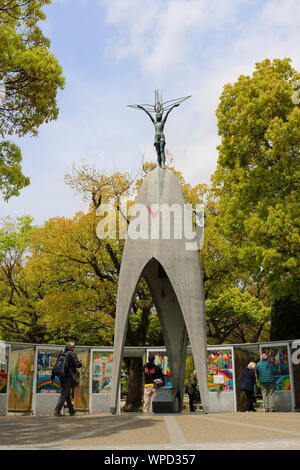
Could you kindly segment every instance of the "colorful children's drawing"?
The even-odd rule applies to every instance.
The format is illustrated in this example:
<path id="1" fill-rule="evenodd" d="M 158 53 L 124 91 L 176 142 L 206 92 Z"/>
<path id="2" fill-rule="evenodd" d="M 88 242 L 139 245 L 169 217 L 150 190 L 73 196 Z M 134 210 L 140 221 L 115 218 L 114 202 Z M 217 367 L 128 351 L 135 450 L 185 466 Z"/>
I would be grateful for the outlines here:
<path id="1" fill-rule="evenodd" d="M 160 354 L 159 355 L 155 355 L 155 364 L 162 368 L 163 368 L 163 362 L 164 356 Z"/>
<path id="2" fill-rule="evenodd" d="M 275 377 L 275 390 L 291 390 L 290 376 L 278 376 L 280 377 Z"/>
<path id="3" fill-rule="evenodd" d="M 113 357 L 113 353 L 109 352 L 100 352 L 96 351 L 98 352 L 93 352 L 93 366 L 92 389 L 92 393 L 110 392 L 111 387 L 112 365 Z"/>
<path id="4" fill-rule="evenodd" d="M 61 386 L 58 378 L 56 377 L 55 381 L 53 382 L 51 381 L 49 377 L 38 376 L 37 381 L 37 393 L 60 393 L 61 391 Z"/>
<path id="5" fill-rule="evenodd" d="M 104 352 L 100 351 L 98 352 L 94 352 L 93 355 L 93 363 L 100 362 L 100 363 L 105 362 L 105 363 L 112 362 L 113 360 L 113 353 L 111 352 Z"/>
<path id="6" fill-rule="evenodd" d="M 161 354 L 159 355 L 155 355 L 155 364 L 162 368 L 163 375 L 168 375 L 166 376 L 171 377 L 171 370 L 168 358 L 165 354 Z"/>
<path id="7" fill-rule="evenodd" d="M 56 377 L 54 382 L 51 381 L 52 370 L 60 351 L 56 350 L 51 351 L 48 350 L 44 351 L 38 351 L 37 360 L 37 382 L 36 393 L 60 393 L 61 389 L 60 383 L 58 378 Z"/>
<path id="8" fill-rule="evenodd" d="M 217 392 L 221 391 L 220 389 L 220 385 L 216 384 L 213 384 L 209 383 L 208 386 L 208 390 L 211 392 Z"/>
<path id="9" fill-rule="evenodd" d="M 164 375 L 165 384 L 166 388 L 171 388 L 173 387 L 171 370 L 167 355 L 166 357 L 166 354 L 157 354 L 159 355 L 155 355 L 155 364 L 161 367 L 163 375 Z"/>
<path id="10" fill-rule="evenodd" d="M 105 389 L 106 392 L 110 391 L 110 387 L 111 377 L 101 377 L 97 380 L 93 379 L 93 393 L 99 393 Z"/>
<path id="11" fill-rule="evenodd" d="M 223 363 L 223 368 L 225 369 L 229 368 L 230 360 L 229 355 L 225 353 L 224 352 L 222 361 Z"/>
<path id="12" fill-rule="evenodd" d="M 101 377 L 101 380 L 99 382 L 100 389 L 102 390 L 110 384 L 111 378 L 112 377 Z"/>
<path id="13" fill-rule="evenodd" d="M 208 367 L 208 390 L 211 392 L 225 392 L 234 390 L 233 376 L 232 363 L 232 358 L 231 351 L 215 351 L 208 353 L 207 363 Z M 224 383 L 215 383 L 214 378 L 216 376 L 220 376 L 224 378 L 221 382 Z"/>
<path id="14" fill-rule="evenodd" d="M 9 395 L 9 403 L 8 405 L 9 411 L 30 411 L 32 403 L 34 360 L 35 354 L 34 350 L 16 350 L 11 352 L 10 360 L 12 364 Z"/>
<path id="15" fill-rule="evenodd" d="M 285 346 L 277 346 L 279 347 L 267 348 L 262 348 L 262 352 L 268 354 L 268 360 L 273 366 L 274 373 L 275 377 L 275 391 L 286 390 L 290 390 L 291 388 L 289 370 L 289 365 L 287 347 Z"/>
<path id="16" fill-rule="evenodd" d="M 80 382 L 79 386 L 75 388 L 74 399 L 74 405 L 77 410 L 84 411 L 89 411 L 89 375 L 90 355 L 90 351 L 81 351 L 77 353 L 77 354 L 82 363 L 82 367 L 80 369 Z M 109 365 L 112 363 L 106 363 Z"/>

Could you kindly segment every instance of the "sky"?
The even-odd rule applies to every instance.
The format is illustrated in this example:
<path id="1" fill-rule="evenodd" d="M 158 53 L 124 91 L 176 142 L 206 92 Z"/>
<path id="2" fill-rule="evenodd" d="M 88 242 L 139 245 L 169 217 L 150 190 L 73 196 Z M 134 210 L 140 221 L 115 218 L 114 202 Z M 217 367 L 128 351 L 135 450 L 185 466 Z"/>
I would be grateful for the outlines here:
<path id="1" fill-rule="evenodd" d="M 22 190 L 20 197 L 13 197 L 6 203 L 0 200 L 0 217 L 31 215 L 38 226 L 53 216 L 72 217 L 76 212 L 87 209 L 78 195 L 64 183 L 64 175 L 84 161 L 107 173 L 115 171 L 126 171 L 133 175 L 138 173 L 142 160 L 156 161 L 153 125 L 144 112 L 125 106 L 129 104 L 154 103 L 154 90 L 160 89 L 164 101 L 188 95 L 193 96 L 171 112 L 165 128 L 166 147 L 173 156 L 172 166 L 180 170 L 190 184 L 208 183 L 217 163 L 219 139 L 215 114 L 223 87 L 227 83 L 233 83 L 241 74 L 248 75 L 254 71 L 255 63 L 266 59 L 291 57 L 293 67 L 300 71 L 299 25 L 300 0 L 54 0 L 45 9 L 47 19 L 41 23 L 42 30 L 51 41 L 51 50 L 60 62 L 66 81 L 65 89 L 58 92 L 59 118 L 41 126 L 38 137 L 22 137 L 15 140 L 22 149 L 23 159 L 23 173 L 31 178 L 30 186 Z"/>

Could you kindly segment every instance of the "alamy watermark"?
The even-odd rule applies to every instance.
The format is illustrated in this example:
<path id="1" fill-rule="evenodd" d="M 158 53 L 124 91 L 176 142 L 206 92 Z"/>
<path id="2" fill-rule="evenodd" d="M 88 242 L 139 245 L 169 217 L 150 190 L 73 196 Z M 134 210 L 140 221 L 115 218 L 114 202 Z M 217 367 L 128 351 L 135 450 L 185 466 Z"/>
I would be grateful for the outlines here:
<path id="1" fill-rule="evenodd" d="M 291 358 L 294 365 L 299 365 L 300 363 L 300 340 L 294 340 L 292 344 L 291 343 L 291 348 L 296 350 L 292 353 L 292 354 Z"/>
<path id="2" fill-rule="evenodd" d="M 182 204 L 177 203 L 169 204 L 155 204 L 147 205 L 136 203 L 128 207 L 127 204 L 122 204 L 117 210 L 115 206 L 108 204 L 103 204 L 97 209 L 97 214 L 101 219 L 96 228 L 96 233 L 99 239 L 122 239 L 129 238 L 133 240 L 143 239 L 144 240 L 185 240 L 185 250 L 198 250 L 203 247 L 204 235 L 204 209 L 202 205 Z"/>

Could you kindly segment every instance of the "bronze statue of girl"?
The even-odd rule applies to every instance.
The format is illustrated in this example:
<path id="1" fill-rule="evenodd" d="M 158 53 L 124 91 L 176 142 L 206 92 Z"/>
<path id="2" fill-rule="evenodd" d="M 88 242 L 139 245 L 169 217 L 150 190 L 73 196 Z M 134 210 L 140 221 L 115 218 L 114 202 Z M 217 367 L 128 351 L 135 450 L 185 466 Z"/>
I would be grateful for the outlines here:
<path id="1" fill-rule="evenodd" d="M 157 155 L 158 164 L 160 168 L 165 168 L 165 143 L 164 127 L 167 119 L 169 115 L 173 108 L 178 107 L 180 103 L 189 98 L 190 96 L 168 101 L 164 103 L 160 102 L 163 100 L 159 96 L 158 91 L 155 91 L 155 105 L 127 105 L 137 109 L 142 109 L 150 118 L 155 128 L 155 132 L 154 145 L 156 149 Z M 155 113 L 155 119 L 151 114 L 151 113 Z"/>

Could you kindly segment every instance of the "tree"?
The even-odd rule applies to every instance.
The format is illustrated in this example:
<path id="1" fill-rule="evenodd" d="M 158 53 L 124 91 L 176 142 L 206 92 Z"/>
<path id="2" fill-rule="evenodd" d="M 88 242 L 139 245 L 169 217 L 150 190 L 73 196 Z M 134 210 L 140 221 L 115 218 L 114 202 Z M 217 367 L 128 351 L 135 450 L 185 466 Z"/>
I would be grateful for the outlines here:
<path id="1" fill-rule="evenodd" d="M 115 280 L 113 270 L 107 254 L 99 244 L 96 235 L 97 220 L 94 213 L 83 214 L 78 212 L 72 219 L 56 218 L 50 219 L 34 236 L 32 240 L 32 255 L 27 266 L 31 271 L 33 279 L 42 281 L 44 289 L 43 295 L 36 304 L 41 315 L 40 322 L 45 327 L 52 342 L 64 341 L 71 337 L 79 344 L 111 344 L 114 314 Z"/>
<path id="2" fill-rule="evenodd" d="M 21 150 L 12 142 L 6 138 L 12 135 L 23 136 L 27 134 L 36 136 L 41 124 L 57 118 L 58 110 L 56 99 L 57 90 L 63 88 L 64 82 L 61 68 L 53 54 L 50 53 L 50 42 L 42 33 L 37 22 L 46 19 L 41 7 L 51 3 L 51 0 L 2 0 L 0 4 L 0 86 L 1 90 L 0 111 L 0 135 L 3 140 L 0 144 L 0 188 L 6 201 L 13 195 L 18 196 L 21 189 L 29 184 L 30 180 L 22 174 L 21 165 Z"/>
<path id="3" fill-rule="evenodd" d="M 31 238 L 36 229 L 32 224 L 32 218 L 28 216 L 23 216 L 16 219 L 5 218 L 0 229 L 0 328 L 1 338 L 6 340 L 32 342 L 39 342 L 43 337 L 41 328 L 38 322 L 39 318 L 36 308 L 36 300 L 39 294 L 37 287 L 33 289 L 26 273 L 26 263 L 29 252 Z"/>
<path id="4" fill-rule="evenodd" d="M 230 288 L 225 290 L 217 297 L 213 297 L 206 300 L 206 312 L 208 328 L 208 338 L 213 340 L 214 344 L 254 342 L 258 341 L 262 333 L 269 333 L 266 326 L 270 319 L 270 307 L 266 307 L 263 303 L 246 291 L 244 292 L 237 288 Z M 268 339 L 265 334 L 265 339 Z"/>
<path id="5" fill-rule="evenodd" d="M 299 304 L 299 264 L 297 260 L 299 252 L 299 207 L 297 198 L 299 189 L 300 121 L 300 109 L 292 100 L 293 84 L 300 76 L 291 66 L 289 59 L 258 62 L 252 76 L 240 76 L 236 83 L 225 85 L 217 112 L 219 133 L 222 139 L 219 149 L 218 167 L 213 178 L 215 195 L 219 200 L 220 217 L 218 223 L 220 231 L 236 250 L 240 268 L 250 274 L 254 282 L 262 281 L 267 285 L 269 300 L 271 304 L 283 298 L 289 298 L 284 315 L 288 315 L 288 309 L 291 302 Z M 292 331 L 299 336 L 300 332 Z"/>

